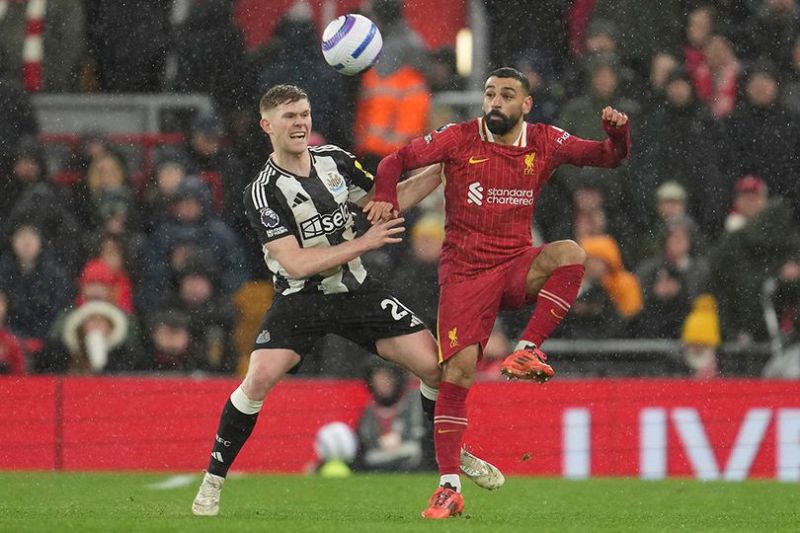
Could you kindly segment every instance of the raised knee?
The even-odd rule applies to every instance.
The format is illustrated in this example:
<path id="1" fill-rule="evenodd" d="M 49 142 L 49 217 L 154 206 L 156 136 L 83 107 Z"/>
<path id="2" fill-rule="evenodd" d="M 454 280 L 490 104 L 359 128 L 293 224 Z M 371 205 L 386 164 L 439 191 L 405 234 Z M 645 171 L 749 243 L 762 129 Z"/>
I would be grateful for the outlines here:
<path id="1" fill-rule="evenodd" d="M 557 256 L 557 262 L 558 266 L 564 266 L 576 264 L 584 265 L 586 260 L 586 253 L 583 249 L 577 242 L 570 240 L 565 240 L 560 243 Z"/>

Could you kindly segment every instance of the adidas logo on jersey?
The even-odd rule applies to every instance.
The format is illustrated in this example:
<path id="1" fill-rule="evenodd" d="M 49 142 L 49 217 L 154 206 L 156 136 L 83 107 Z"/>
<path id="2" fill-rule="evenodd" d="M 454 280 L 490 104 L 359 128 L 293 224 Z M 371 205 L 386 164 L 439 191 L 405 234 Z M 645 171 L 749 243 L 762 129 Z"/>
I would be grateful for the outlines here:
<path id="1" fill-rule="evenodd" d="M 293 208 L 298 206 L 304 202 L 308 201 L 310 197 L 308 197 L 303 194 L 299 192 L 298 192 L 294 199 L 292 203 Z"/>
<path id="2" fill-rule="evenodd" d="M 483 186 L 478 182 L 472 182 L 468 187 L 467 198 L 467 202 L 475 205 L 480 206 L 483 204 Z"/>

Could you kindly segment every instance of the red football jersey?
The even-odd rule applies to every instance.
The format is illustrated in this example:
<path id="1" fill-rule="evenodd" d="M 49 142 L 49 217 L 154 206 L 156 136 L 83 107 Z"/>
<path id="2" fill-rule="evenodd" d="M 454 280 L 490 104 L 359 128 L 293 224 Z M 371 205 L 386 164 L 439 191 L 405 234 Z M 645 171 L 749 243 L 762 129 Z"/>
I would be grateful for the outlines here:
<path id="1" fill-rule="evenodd" d="M 439 269 L 440 283 L 471 277 L 480 272 L 503 264 L 532 245 L 531 227 L 536 201 L 554 169 L 562 164 L 616 167 L 628 155 L 628 126 L 607 129 L 614 137 L 601 141 L 584 140 L 551 125 L 525 123 L 514 145 L 496 144 L 481 118 L 467 122 L 445 126 L 422 138 L 415 139 L 396 154 L 404 171 L 440 162 L 444 164 L 445 190 L 446 232 Z M 377 182 L 394 178 L 392 167 L 383 164 L 379 166 Z M 387 190 L 380 186 L 375 199 L 383 200 L 381 190 Z"/>

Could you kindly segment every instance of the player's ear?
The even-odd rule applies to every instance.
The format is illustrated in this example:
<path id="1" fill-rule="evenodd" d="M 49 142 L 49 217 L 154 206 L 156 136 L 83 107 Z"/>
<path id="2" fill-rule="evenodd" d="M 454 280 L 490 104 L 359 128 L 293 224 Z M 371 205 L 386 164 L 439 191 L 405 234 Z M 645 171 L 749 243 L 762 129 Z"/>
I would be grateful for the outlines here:
<path id="1" fill-rule="evenodd" d="M 533 96 L 531 95 L 527 95 L 523 101 L 522 107 L 523 111 L 523 114 L 527 114 L 531 111 L 533 104 Z"/>
<path id="2" fill-rule="evenodd" d="M 265 117 L 267 116 L 262 115 L 262 117 L 259 123 L 261 128 L 265 133 L 269 135 L 273 133 L 273 128 L 272 130 L 271 122 Z"/>

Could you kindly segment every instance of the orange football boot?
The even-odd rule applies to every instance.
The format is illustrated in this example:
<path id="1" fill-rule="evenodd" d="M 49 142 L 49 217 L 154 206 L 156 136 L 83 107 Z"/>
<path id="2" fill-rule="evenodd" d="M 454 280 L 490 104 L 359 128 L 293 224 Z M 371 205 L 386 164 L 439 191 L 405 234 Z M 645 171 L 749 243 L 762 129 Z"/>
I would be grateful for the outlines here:
<path id="1" fill-rule="evenodd" d="M 446 486 L 441 486 L 434 492 L 429 501 L 429 507 L 422 512 L 422 517 L 430 519 L 443 519 L 462 514 L 464 506 L 464 501 L 463 496 L 448 485 Z"/>
<path id="2" fill-rule="evenodd" d="M 544 383 L 551 379 L 556 373 L 550 365 L 546 363 L 547 357 L 545 353 L 535 346 L 531 347 L 515 351 L 505 358 L 501 365 L 501 373 L 511 379 L 531 380 L 540 383 Z"/>

